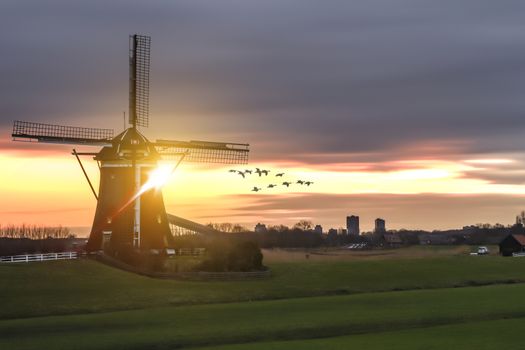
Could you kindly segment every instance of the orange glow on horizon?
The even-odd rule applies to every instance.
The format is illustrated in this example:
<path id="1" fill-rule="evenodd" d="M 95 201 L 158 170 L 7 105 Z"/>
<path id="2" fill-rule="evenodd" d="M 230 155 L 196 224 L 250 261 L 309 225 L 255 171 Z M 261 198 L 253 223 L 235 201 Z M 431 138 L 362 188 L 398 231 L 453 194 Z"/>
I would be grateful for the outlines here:
<path id="1" fill-rule="evenodd" d="M 495 162 L 493 158 L 480 162 L 429 160 L 408 160 L 400 162 L 389 162 L 387 167 L 371 170 L 367 167 L 355 167 L 351 164 L 339 164 L 336 169 L 328 165 L 325 170 L 321 165 L 309 166 L 295 162 L 284 169 L 278 164 L 268 163 L 234 167 L 240 170 L 257 167 L 271 170 L 269 176 L 247 175 L 244 179 L 237 174 L 228 172 L 232 167 L 217 166 L 198 166 L 183 162 L 171 178 L 173 165 L 160 165 L 158 174 L 152 176 L 148 186 L 159 187 L 164 182 L 163 193 L 168 212 L 199 221 L 241 221 L 246 224 L 262 221 L 287 224 L 301 216 L 320 215 L 311 209 L 305 210 L 278 208 L 252 212 L 249 206 L 269 196 L 283 199 L 299 194 L 355 195 L 360 194 L 426 194 L 430 193 L 451 195 L 476 194 L 525 195 L 525 186 L 518 184 L 498 184 L 468 176 L 468 172 L 478 169 L 475 164 L 508 164 L 503 158 Z M 3 170 L 0 174 L 0 224 L 18 223 L 75 226 L 90 226 L 93 218 L 96 203 L 78 165 L 72 156 L 41 155 L 20 157 L 14 154 L 0 155 L 0 164 Z M 86 157 L 84 165 L 94 185 L 98 189 L 98 169 L 96 163 Z M 294 183 L 299 179 L 313 181 L 310 187 Z M 264 190 L 255 195 L 249 191 L 256 185 Z M 280 184 L 289 180 L 292 184 L 288 189 Z M 274 177 L 277 172 L 286 172 L 282 178 Z M 275 188 L 268 188 L 268 184 L 277 184 Z M 341 167 L 349 170 L 341 172 Z"/>

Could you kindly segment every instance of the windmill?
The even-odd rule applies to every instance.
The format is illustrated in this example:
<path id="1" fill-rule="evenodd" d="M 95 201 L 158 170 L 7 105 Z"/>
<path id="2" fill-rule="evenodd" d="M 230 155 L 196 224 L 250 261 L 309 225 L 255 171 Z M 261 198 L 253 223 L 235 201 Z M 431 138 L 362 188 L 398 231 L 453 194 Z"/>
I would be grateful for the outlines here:
<path id="1" fill-rule="evenodd" d="M 148 174 L 158 166 L 158 162 L 162 160 L 176 161 L 177 166 L 182 160 L 203 163 L 246 164 L 248 160 L 249 144 L 202 141 L 148 140 L 137 128 L 149 126 L 149 100 L 150 36 L 130 35 L 129 54 L 129 127 L 115 137 L 113 129 L 91 128 L 46 124 L 15 120 L 12 135 L 14 141 L 35 142 L 103 147 L 97 152 L 77 152 L 74 148 L 72 153 L 77 159 L 97 202 L 97 206 L 87 247 L 88 251 L 97 251 L 107 246 L 115 252 L 124 247 L 131 247 L 142 250 L 161 249 L 171 246 L 173 241 L 161 192 L 147 187 Z M 100 173 L 99 189 L 97 194 L 78 156 L 93 156 L 99 165 Z"/>

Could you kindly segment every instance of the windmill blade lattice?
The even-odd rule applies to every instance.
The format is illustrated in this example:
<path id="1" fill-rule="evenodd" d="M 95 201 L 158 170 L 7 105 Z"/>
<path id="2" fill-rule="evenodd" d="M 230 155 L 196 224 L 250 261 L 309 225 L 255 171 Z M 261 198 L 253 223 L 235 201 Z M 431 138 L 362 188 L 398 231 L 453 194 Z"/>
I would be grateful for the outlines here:
<path id="1" fill-rule="evenodd" d="M 20 121 L 14 121 L 12 136 L 14 141 L 37 142 L 65 144 L 73 144 L 97 146 L 102 146 L 111 144 L 111 140 L 114 132 L 113 129 L 90 128 L 59 125 Z"/>
<path id="2" fill-rule="evenodd" d="M 149 87 L 150 65 L 150 52 L 151 38 L 148 36 L 134 34 L 130 38 L 130 106 L 129 123 L 133 125 L 145 127 L 149 127 Z"/>
<path id="3" fill-rule="evenodd" d="M 249 144 L 212 142 L 204 141 L 193 141 L 157 140 L 154 145 L 158 153 L 166 160 L 173 159 L 185 154 L 185 161 L 204 163 L 239 164 L 248 164 Z"/>

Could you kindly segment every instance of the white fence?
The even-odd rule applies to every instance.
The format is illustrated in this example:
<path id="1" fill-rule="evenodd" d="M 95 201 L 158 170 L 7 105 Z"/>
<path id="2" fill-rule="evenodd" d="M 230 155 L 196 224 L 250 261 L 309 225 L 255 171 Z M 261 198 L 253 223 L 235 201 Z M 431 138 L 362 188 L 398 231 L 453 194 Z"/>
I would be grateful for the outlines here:
<path id="1" fill-rule="evenodd" d="M 8 256 L 4 256 L 0 257 L 0 263 L 12 263 L 25 262 L 46 261 L 59 260 L 78 259 L 78 252 L 61 252 L 59 253 L 34 254 L 20 255 Z"/>

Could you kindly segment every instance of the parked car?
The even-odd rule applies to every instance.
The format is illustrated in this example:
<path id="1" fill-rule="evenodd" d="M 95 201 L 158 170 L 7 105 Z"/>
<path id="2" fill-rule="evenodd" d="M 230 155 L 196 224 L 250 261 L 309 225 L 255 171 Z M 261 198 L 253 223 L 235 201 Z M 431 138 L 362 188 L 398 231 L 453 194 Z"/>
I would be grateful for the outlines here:
<path id="1" fill-rule="evenodd" d="M 490 253 L 488 248 L 484 246 L 480 246 L 479 248 L 478 246 L 477 254 L 480 255 L 488 255 Z"/>

